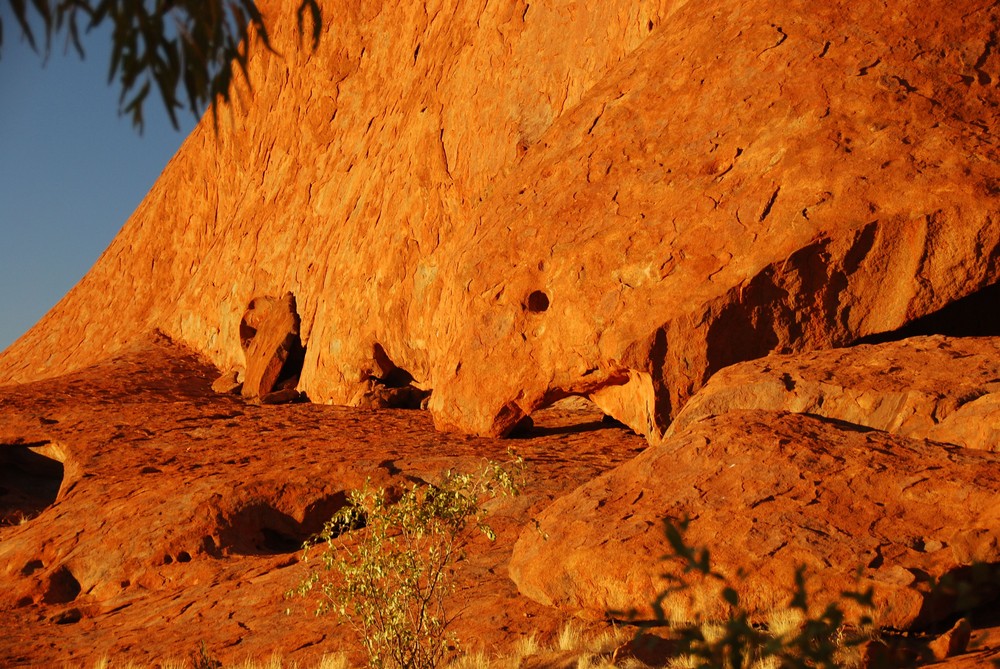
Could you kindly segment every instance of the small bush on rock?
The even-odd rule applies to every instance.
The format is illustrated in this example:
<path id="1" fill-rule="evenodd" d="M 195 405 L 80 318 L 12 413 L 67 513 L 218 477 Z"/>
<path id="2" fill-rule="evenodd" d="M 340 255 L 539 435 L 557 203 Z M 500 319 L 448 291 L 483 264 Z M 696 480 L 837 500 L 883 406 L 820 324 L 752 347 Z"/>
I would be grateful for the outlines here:
<path id="1" fill-rule="evenodd" d="M 431 669 L 440 665 L 458 641 L 447 631 L 454 617 L 446 608 L 446 598 L 453 590 L 452 575 L 471 532 L 477 531 L 494 541 L 494 532 L 486 520 L 485 503 L 499 496 L 517 494 L 521 459 L 507 465 L 490 463 L 478 474 L 446 472 L 437 485 L 414 484 L 394 500 L 385 489 L 364 488 L 350 493 L 349 504 L 333 516 L 319 535 L 305 544 L 305 560 L 315 547 L 321 546 L 322 570 L 315 570 L 292 594 L 304 595 L 317 589 L 321 597 L 316 614 L 332 612 L 357 631 L 371 666 L 380 669 Z M 355 537 L 340 539 L 345 532 L 363 528 Z"/>

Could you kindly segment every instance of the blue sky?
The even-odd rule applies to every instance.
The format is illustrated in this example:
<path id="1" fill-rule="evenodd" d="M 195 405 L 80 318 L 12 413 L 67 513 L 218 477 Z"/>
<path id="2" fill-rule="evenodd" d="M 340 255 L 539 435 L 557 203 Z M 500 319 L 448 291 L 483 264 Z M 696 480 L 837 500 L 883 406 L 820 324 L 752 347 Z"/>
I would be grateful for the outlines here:
<path id="1" fill-rule="evenodd" d="M 56 38 L 47 63 L 23 41 L 6 2 L 0 1 L 4 33 L 0 53 L 0 350 L 4 349 L 42 317 L 87 272 L 138 205 L 195 123 L 190 114 L 180 114 L 181 131 L 174 131 L 158 98 L 150 97 L 145 106 L 146 125 L 143 135 L 134 130 L 129 119 L 118 115 L 119 88 L 106 82 L 111 42 L 108 30 L 96 31 L 83 39 L 86 57 L 82 62 L 74 50 L 65 54 L 61 38 Z"/>

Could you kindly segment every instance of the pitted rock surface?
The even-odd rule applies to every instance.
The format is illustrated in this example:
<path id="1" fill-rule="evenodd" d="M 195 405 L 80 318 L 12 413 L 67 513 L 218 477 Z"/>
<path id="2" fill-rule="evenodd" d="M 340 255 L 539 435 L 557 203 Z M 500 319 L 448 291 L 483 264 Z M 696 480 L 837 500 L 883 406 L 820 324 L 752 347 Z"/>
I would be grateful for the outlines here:
<path id="1" fill-rule="evenodd" d="M 691 519 L 686 538 L 691 547 L 710 546 L 713 566 L 739 583 L 747 610 L 760 618 L 790 602 L 795 569 L 806 568 L 810 604 L 818 611 L 845 592 L 874 588 L 877 622 L 898 629 L 922 628 L 951 616 L 954 600 L 932 586 L 932 579 L 967 576 L 965 568 L 978 561 L 992 570 L 992 576 L 973 586 L 986 602 L 1000 594 L 1000 553 L 996 548 L 1000 530 L 1000 507 L 995 503 L 1000 484 L 1000 454 L 906 438 L 799 414 L 747 410 L 701 421 L 555 502 L 539 518 L 541 531 L 525 530 L 516 544 L 510 570 L 521 592 L 543 604 L 597 616 L 637 608 L 639 616 L 651 616 L 650 602 L 668 586 L 663 573 L 679 573 L 679 562 L 658 560 L 670 552 L 661 521 Z M 691 621 L 698 612 L 710 616 L 724 613 L 722 598 L 698 584 L 670 601 L 674 620 Z"/>
<path id="2" fill-rule="evenodd" d="M 100 261 L 55 309 L 0 358 L 0 382 L 21 382 L 58 375 L 105 359 L 154 327 L 203 354 L 222 370 L 240 365 L 239 320 L 254 296 L 295 293 L 306 352 L 299 389 L 318 403 L 359 403 L 376 368 L 376 346 L 413 376 L 415 387 L 435 390 L 428 404 L 440 428 L 487 435 L 504 434 L 526 415 L 567 394 L 580 394 L 655 442 L 689 397 L 718 369 L 766 354 L 821 349 L 896 328 L 1000 279 L 997 143 L 1000 60 L 993 38 L 1000 8 L 972 0 L 908 0 L 890 3 L 735 0 L 709 4 L 676 0 L 589 3 L 454 2 L 433 5 L 352 1 L 327 12 L 318 51 L 300 51 L 293 8 L 275 1 L 264 3 L 275 51 L 257 50 L 248 64 L 255 85 L 222 113 L 218 136 L 209 118 L 195 130 Z"/>
<path id="3" fill-rule="evenodd" d="M 550 639 L 567 617 L 519 596 L 506 574 L 506 562 L 521 527 L 555 498 L 635 454 L 644 444 L 638 436 L 601 424 L 601 412 L 553 409 L 541 413 L 532 437 L 511 442 L 436 433 L 428 412 L 348 409 L 308 404 L 257 406 L 210 390 L 218 371 L 192 353 L 159 337 L 136 342 L 116 358 L 65 377 L 0 390 L 0 591 L 0 667 L 92 666 L 101 656 L 146 664 L 189 659 L 203 640 L 211 654 L 229 665 L 250 657 L 261 662 L 275 653 L 310 667 L 325 653 L 349 652 L 356 666 L 362 659 L 356 637 L 331 617 L 314 617 L 316 600 L 283 598 L 317 562 L 301 563 L 301 542 L 342 505 L 346 491 L 365 484 L 400 487 L 415 481 L 433 481 L 447 468 L 474 472 L 487 458 L 504 462 L 511 446 L 528 461 L 524 495 L 493 505 L 489 520 L 498 534 L 496 543 L 474 538 L 460 567 L 452 610 L 462 612 L 455 629 L 471 651 L 506 652 L 516 640 L 534 634 Z M 5 454 L 32 448 L 34 455 L 63 463 L 64 474 L 47 500 L 27 495 L 36 478 L 14 477 Z M 27 512 L 9 518 L 6 508 Z"/>
<path id="4" fill-rule="evenodd" d="M 813 414 L 916 438 L 925 438 L 985 450 L 1000 451 L 1000 337 L 958 338 L 932 336 L 911 338 L 895 342 L 789 355 L 774 355 L 722 369 L 693 397 L 668 430 L 668 435 L 677 434 L 703 418 L 737 410 L 760 409 Z"/>

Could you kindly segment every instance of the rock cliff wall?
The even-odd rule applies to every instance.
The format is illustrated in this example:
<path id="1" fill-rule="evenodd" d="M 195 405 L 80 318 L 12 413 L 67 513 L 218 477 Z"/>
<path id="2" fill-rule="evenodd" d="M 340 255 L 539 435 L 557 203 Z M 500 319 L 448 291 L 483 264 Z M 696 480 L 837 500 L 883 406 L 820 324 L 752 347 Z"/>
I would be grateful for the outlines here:
<path id="1" fill-rule="evenodd" d="M 195 130 L 95 267 L 39 324 L 0 356 L 0 384 L 59 375 L 106 358 L 155 328 L 228 368 L 243 362 L 238 327 L 253 298 L 294 293 L 306 352 L 299 388 L 317 402 L 356 403 L 385 357 L 433 392 L 430 403 L 438 427 L 487 434 L 504 434 L 524 415 L 566 394 L 581 394 L 655 441 L 694 390 L 725 365 L 767 354 L 824 348 L 897 327 L 997 281 L 1000 276 L 1000 223 L 995 214 L 1000 181 L 995 136 L 1000 68 L 993 32 L 1000 9 L 973 0 L 900 2 L 889 8 L 861 3 L 746 0 L 576 3 L 455 2 L 341 3 L 327 7 L 319 50 L 299 50 L 294 15 L 275 1 L 267 3 L 277 53 L 257 52 L 249 63 L 253 90 L 221 114 L 217 136 L 209 117 Z"/>

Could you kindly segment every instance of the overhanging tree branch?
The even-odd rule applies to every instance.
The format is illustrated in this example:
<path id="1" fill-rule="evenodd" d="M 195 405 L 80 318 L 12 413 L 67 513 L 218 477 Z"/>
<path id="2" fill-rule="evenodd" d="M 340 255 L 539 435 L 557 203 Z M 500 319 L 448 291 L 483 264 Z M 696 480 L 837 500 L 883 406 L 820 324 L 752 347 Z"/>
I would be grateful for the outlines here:
<path id="1" fill-rule="evenodd" d="M 236 68 L 249 80 L 247 69 L 250 49 L 259 44 L 273 52 L 266 22 L 254 0 L 8 0 L 21 33 L 30 46 L 48 57 L 53 37 L 65 32 L 68 43 L 83 57 L 80 28 L 89 31 L 107 22 L 112 23 L 112 50 L 108 73 L 109 83 L 117 79 L 120 86 L 119 113 L 129 116 L 140 134 L 144 128 L 143 105 L 155 85 L 173 126 L 179 128 L 177 111 L 186 108 L 196 117 L 219 101 L 229 102 Z M 317 47 L 322 31 L 322 13 L 317 0 L 301 0 L 295 15 L 300 36 L 305 34 L 305 16 L 310 16 L 312 49 Z M 4 40 L 3 21 L 0 17 L 0 48 Z M 41 27 L 44 40 L 39 40 L 33 25 Z"/>

